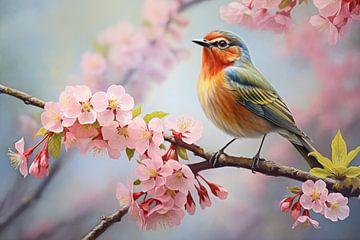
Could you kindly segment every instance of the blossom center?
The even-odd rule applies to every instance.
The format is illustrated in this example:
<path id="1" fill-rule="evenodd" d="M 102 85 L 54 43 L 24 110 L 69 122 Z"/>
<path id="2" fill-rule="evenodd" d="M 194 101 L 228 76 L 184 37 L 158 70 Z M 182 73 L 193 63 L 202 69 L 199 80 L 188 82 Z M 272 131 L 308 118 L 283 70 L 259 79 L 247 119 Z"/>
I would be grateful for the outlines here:
<path id="1" fill-rule="evenodd" d="M 118 134 L 123 136 L 128 137 L 129 136 L 128 133 L 128 129 L 127 128 L 123 128 L 119 127 L 118 130 Z"/>
<path id="2" fill-rule="evenodd" d="M 187 119 L 189 120 L 180 120 L 178 123 L 179 130 L 182 132 L 184 132 L 188 131 L 190 126 L 191 126 L 192 122 L 191 119 Z"/>
<path id="3" fill-rule="evenodd" d="M 317 192 L 313 192 L 315 193 L 311 194 L 311 197 L 313 201 L 317 200 L 321 200 L 320 199 L 321 194 Z"/>
<path id="4" fill-rule="evenodd" d="M 177 179 L 181 179 L 183 176 L 182 172 L 179 170 L 174 173 L 176 174 L 174 174 Z"/>
<path id="5" fill-rule="evenodd" d="M 152 138 L 153 135 L 152 132 L 147 130 L 147 132 L 146 130 L 143 134 L 144 139 L 148 140 Z"/>
<path id="6" fill-rule="evenodd" d="M 151 168 L 150 170 L 149 168 L 149 173 L 150 177 L 156 177 L 158 174 L 156 169 L 155 168 Z"/>
<path id="7" fill-rule="evenodd" d="M 90 102 L 86 102 L 82 103 L 82 110 L 85 112 L 89 112 L 91 110 L 91 106 Z"/>
<path id="8" fill-rule="evenodd" d="M 119 107 L 119 103 L 116 99 L 113 99 L 109 100 L 109 105 L 111 109 L 117 109 Z"/>

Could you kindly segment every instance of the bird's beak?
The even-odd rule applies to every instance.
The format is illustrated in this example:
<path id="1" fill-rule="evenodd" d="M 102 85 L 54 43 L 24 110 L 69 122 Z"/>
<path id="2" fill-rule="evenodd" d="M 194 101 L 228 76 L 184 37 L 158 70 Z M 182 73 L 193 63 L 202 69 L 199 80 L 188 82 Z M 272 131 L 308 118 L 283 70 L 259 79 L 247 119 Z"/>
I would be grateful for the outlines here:
<path id="1" fill-rule="evenodd" d="M 209 48 L 211 45 L 207 40 L 203 39 L 194 39 L 191 41 L 201 46 Z"/>

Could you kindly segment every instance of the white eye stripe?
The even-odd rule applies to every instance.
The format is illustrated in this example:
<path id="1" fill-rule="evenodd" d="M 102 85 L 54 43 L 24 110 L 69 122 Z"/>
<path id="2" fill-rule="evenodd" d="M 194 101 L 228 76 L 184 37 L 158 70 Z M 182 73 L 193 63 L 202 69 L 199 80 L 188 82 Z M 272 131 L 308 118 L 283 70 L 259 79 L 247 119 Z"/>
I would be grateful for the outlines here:
<path id="1" fill-rule="evenodd" d="M 221 37 L 214 39 L 208 42 L 213 43 L 220 41 L 222 41 L 222 40 L 226 42 L 226 43 L 230 43 L 229 42 L 227 39 Z"/>

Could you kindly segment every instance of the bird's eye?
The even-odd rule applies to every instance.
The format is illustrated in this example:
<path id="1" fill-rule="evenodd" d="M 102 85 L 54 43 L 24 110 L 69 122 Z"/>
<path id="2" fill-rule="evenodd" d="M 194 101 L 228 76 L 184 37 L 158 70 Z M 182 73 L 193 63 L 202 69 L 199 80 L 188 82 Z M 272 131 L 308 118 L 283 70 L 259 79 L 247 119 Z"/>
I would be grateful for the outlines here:
<path id="1" fill-rule="evenodd" d="M 224 49 L 228 47 L 229 46 L 228 42 L 225 41 L 225 40 L 221 40 L 217 42 L 217 47 L 221 49 Z"/>

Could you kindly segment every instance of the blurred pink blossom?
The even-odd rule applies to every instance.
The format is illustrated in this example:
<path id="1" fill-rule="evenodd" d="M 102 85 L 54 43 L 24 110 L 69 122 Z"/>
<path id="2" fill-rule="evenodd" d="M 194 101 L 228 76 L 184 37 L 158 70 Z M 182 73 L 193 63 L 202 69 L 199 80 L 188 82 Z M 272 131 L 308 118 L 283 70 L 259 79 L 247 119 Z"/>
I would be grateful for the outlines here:
<path id="1" fill-rule="evenodd" d="M 294 229 L 299 226 L 302 225 L 306 227 L 308 226 L 312 226 L 316 229 L 319 229 L 320 227 L 320 226 L 319 222 L 315 220 L 310 218 L 310 217 L 306 215 L 302 215 L 297 218 L 292 227 L 292 229 Z"/>

